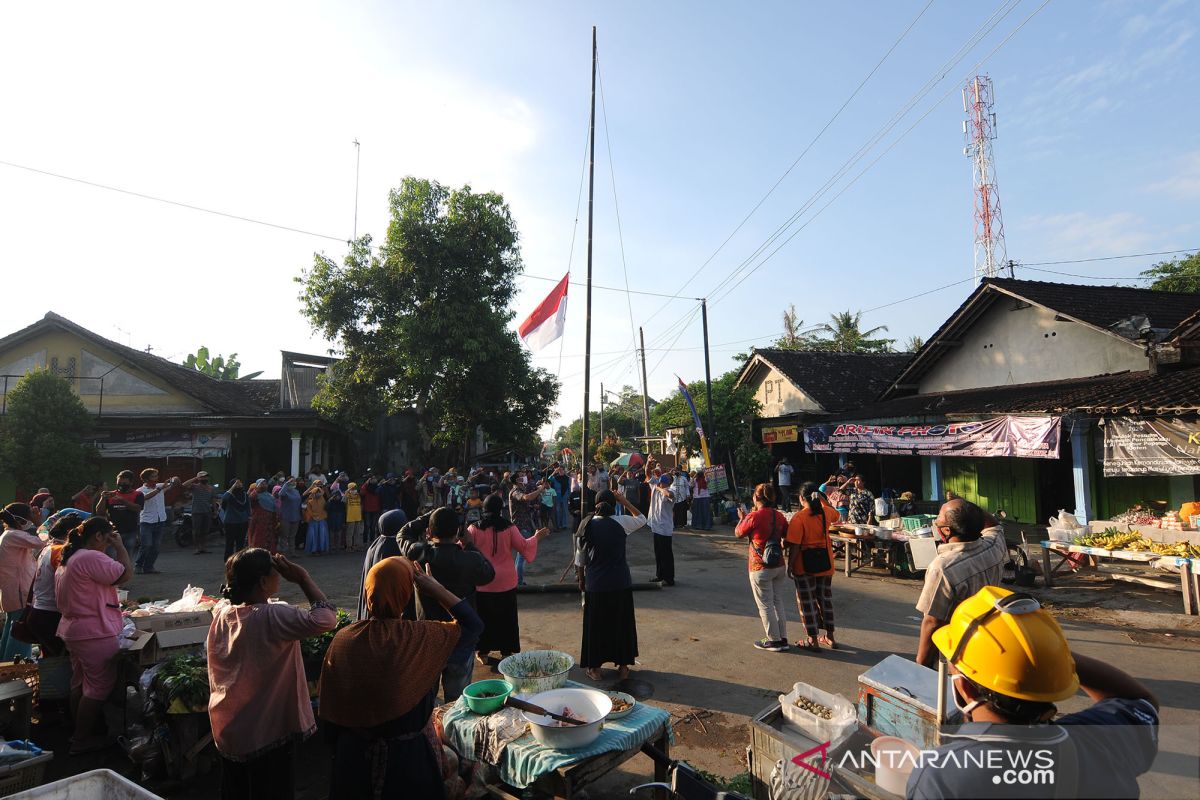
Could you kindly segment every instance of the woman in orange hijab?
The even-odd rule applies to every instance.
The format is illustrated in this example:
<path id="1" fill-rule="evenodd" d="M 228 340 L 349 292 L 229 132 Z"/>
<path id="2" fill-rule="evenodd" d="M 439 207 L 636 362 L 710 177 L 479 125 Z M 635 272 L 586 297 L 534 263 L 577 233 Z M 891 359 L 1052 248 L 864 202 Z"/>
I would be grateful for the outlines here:
<path id="1" fill-rule="evenodd" d="M 341 629 L 327 651 L 321 676 L 319 714 L 329 734 L 334 755 L 330 800 L 401 797 L 439 800 L 445 795 L 437 758 L 423 732 L 434 708 L 436 689 L 446 663 L 467 663 L 484 625 L 468 601 L 461 600 L 405 557 L 389 557 L 376 564 L 368 573 L 364 586 L 368 618 Z M 454 618 L 455 622 L 411 621 L 401 618 L 415 589 L 444 606 Z"/>

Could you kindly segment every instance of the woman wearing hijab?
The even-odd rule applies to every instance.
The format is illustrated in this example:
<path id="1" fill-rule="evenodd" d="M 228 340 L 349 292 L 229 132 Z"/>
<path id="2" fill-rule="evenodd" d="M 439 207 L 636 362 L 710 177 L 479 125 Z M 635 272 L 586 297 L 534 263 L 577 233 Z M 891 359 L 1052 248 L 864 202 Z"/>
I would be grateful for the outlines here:
<path id="1" fill-rule="evenodd" d="M 595 514 L 579 528 L 576 551 L 576 573 L 579 587 L 585 598 L 580 664 L 591 680 L 602 680 L 600 666 L 610 661 L 618 667 L 618 678 L 625 679 L 638 654 L 635 612 L 630 572 L 626 556 L 626 538 L 646 524 L 646 517 L 623 495 L 606 489 L 598 493 Z M 626 515 L 614 516 L 618 503 L 626 510 Z"/>
<path id="2" fill-rule="evenodd" d="M 306 570 L 283 557 L 255 547 L 239 551 L 225 563 L 226 583 L 222 593 L 231 603 L 217 608 L 207 636 L 207 646 L 210 689 L 209 714 L 215 747 L 222 758 L 221 800 L 285 800 L 294 796 L 293 760 L 295 744 L 317 731 L 299 645 L 300 641 L 334 629 L 337 621 L 336 610 Z M 281 578 L 297 585 L 308 599 L 309 608 L 268 601 L 279 592 Z"/>
<path id="3" fill-rule="evenodd" d="M 419 571 L 407 557 L 389 557 L 377 563 L 368 574 L 365 588 L 368 617 L 339 631 L 328 649 L 321 674 L 319 714 L 326 727 L 334 754 L 330 800 L 398 797 L 440 799 L 444 794 L 439 761 L 423 731 L 433 711 L 439 678 L 447 664 L 466 662 L 484 625 L 467 601 L 459 599 L 430 575 Z M 455 622 L 409 621 L 401 618 L 416 588 L 424 597 L 433 598 L 453 616 Z"/>
<path id="4" fill-rule="evenodd" d="M 37 556 L 48 543 L 35 532 L 41 521 L 39 510 L 24 503 L 13 503 L 0 510 L 0 519 L 3 523 L 3 532 L 0 536 L 0 606 L 6 615 L 0 639 L 0 661 L 12 660 L 15 655 L 31 656 L 31 645 L 15 639 L 11 636 L 12 625 L 24 615 L 29 591 L 35 574 Z"/>
<path id="5" fill-rule="evenodd" d="M 251 503 L 251 514 L 248 532 L 248 547 L 265 549 L 274 554 L 278 551 L 277 542 L 278 518 L 276 498 L 271 493 L 267 479 L 259 479 L 250 493 Z"/>
<path id="6" fill-rule="evenodd" d="M 78 526 L 90 515 L 86 512 L 64 514 L 56 520 L 50 520 L 48 546 L 42 550 L 37 560 L 29 607 L 26 613 L 25 624 L 34 637 L 43 655 L 54 657 L 63 655 L 66 645 L 57 634 L 58 626 L 62 616 L 59 610 L 56 594 L 56 572 L 61 562 L 61 555 L 71 530 Z"/>
<path id="7" fill-rule="evenodd" d="M 470 526 L 469 533 L 475 545 L 492 564 L 496 575 L 495 579 L 486 585 L 480 586 L 476 596 L 476 607 L 485 627 L 477 647 L 479 663 L 486 663 L 487 656 L 493 651 L 500 651 L 502 658 L 520 651 L 520 641 L 516 589 L 518 581 L 514 553 L 519 553 L 531 564 L 536 558 L 539 541 L 550 533 L 549 528 L 541 528 L 528 538 L 524 537 L 516 525 L 503 516 L 504 498 L 491 494 L 484 503 L 484 516 L 479 524 Z"/>
<path id="8" fill-rule="evenodd" d="M 220 503 L 225 541 L 224 557 L 226 561 L 236 552 L 246 547 L 247 534 L 251 515 L 251 501 L 241 480 L 234 477 L 229 489 L 222 495 Z"/>

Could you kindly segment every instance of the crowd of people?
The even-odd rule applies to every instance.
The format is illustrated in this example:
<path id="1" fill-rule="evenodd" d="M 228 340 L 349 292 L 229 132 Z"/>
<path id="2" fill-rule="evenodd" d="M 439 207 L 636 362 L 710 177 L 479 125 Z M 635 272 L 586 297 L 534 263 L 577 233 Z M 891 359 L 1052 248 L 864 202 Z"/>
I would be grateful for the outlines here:
<path id="1" fill-rule="evenodd" d="M 115 489 L 87 487 L 59 512 L 48 491 L 0 510 L 0 604 L 5 612 L 0 661 L 25 653 L 36 643 L 44 655 L 69 655 L 71 665 L 72 755 L 107 746 L 98 731 L 103 703 L 115 688 L 122 617 L 116 591 L 137 573 L 153 573 L 167 513 L 166 494 L 176 488 L 188 493 L 197 554 L 207 552 L 207 534 L 214 526 L 225 532 L 225 586 L 207 638 L 212 736 L 222 760 L 222 798 L 292 797 L 294 747 L 321 726 L 332 754 L 330 797 L 441 796 L 441 773 L 426 730 L 436 703 L 458 699 L 478 663 L 492 666 L 521 649 L 517 590 L 545 538 L 562 529 L 572 530 L 575 577 L 584 602 L 578 663 L 590 680 L 601 681 L 607 664 L 625 679 L 638 658 L 636 611 L 627 548 L 630 535 L 648 527 L 660 584 L 675 585 L 672 533 L 679 527 L 713 527 L 705 474 L 660 467 L 653 458 L 625 469 L 595 466 L 574 475 L 557 463 L 543 470 L 409 471 L 351 481 L 346 473 L 271 476 L 218 491 L 205 473 L 162 481 L 156 469 L 118 474 Z M 1153 760 L 1158 701 L 1143 685 L 1111 667 L 1072 652 L 1060 628 L 1036 600 L 998 588 L 1008 549 L 997 520 L 972 503 L 953 496 L 941 506 L 932 527 L 943 545 L 923 577 L 916 661 L 932 667 L 942 657 L 954 676 L 955 702 L 967 720 L 985 725 L 1019 725 L 1041 744 L 1077 739 L 1081 746 L 1136 754 L 1122 789 Z M 873 522 L 878 509 L 861 476 L 845 472 L 793 488 L 791 468 L 753 489 L 752 508 L 740 507 L 735 535 L 747 540 L 749 581 L 765 635 L 753 646 L 776 653 L 789 649 L 786 606 L 795 600 L 805 634 L 794 645 L 813 652 L 840 647 L 835 634 L 831 524 Z M 336 628 L 336 610 L 295 555 L 319 556 L 339 550 L 365 550 L 358 620 L 336 632 L 321 667 L 319 711 L 313 712 L 299 642 Z M 918 769 L 909 781 L 909 796 L 960 797 L 975 780 L 972 774 Z M 1056 704 L 1080 689 L 1094 698 L 1094 707 L 1051 723 Z M 307 607 L 271 602 L 283 580 L 296 584 L 308 601 Z M 971 749 L 988 739 L 985 733 L 961 735 L 944 748 Z M 1087 726 L 1122 729 L 1111 742 Z M 1094 790 L 1093 779 L 1081 771 L 1074 786 Z M 795 500 L 798 509 L 789 515 L 778 508 Z"/>

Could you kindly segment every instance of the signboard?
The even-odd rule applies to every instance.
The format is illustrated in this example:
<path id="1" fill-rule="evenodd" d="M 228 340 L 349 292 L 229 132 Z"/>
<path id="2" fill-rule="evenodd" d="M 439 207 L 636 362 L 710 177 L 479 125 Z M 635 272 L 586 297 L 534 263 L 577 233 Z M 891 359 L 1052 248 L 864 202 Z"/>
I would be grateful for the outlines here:
<path id="1" fill-rule="evenodd" d="M 704 472 L 708 483 L 708 489 L 710 493 L 721 493 L 729 490 L 729 483 L 724 464 L 705 468 Z"/>
<path id="2" fill-rule="evenodd" d="M 1059 458 L 1060 417 L 1007 417 L 929 425 L 882 425 L 834 424 L 805 427 L 804 432 L 805 447 L 812 453 L 850 453 L 976 457 Z"/>
<path id="3" fill-rule="evenodd" d="M 1184 420 L 1108 418 L 1104 423 L 1103 474 L 1107 477 L 1121 477 L 1147 475 L 1200 475 L 1200 422 Z"/>
<path id="4" fill-rule="evenodd" d="M 762 429 L 762 440 L 764 444 L 773 444 L 791 442 L 797 442 L 799 438 L 798 426 L 779 426 L 775 427 L 766 427 Z"/>
<path id="5" fill-rule="evenodd" d="M 197 458 L 226 456 L 231 446 L 231 434 L 226 431 L 103 431 L 96 434 L 92 442 L 104 458 L 153 458 L 184 457 Z"/>

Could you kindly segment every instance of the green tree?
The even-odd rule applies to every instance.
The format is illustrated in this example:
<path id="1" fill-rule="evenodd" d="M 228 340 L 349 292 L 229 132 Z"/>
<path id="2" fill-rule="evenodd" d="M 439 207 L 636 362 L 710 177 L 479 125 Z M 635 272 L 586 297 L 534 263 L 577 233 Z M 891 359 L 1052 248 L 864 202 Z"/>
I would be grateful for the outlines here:
<path id="1" fill-rule="evenodd" d="M 1141 277 L 1154 279 L 1149 288 L 1153 290 L 1175 292 L 1200 292 L 1200 250 L 1185 257 L 1159 262 L 1141 273 Z"/>
<path id="2" fill-rule="evenodd" d="M 195 354 L 189 354 L 182 364 L 187 367 L 219 380 L 249 380 L 261 375 L 262 371 L 255 372 L 245 376 L 239 376 L 240 366 L 236 353 L 232 353 L 227 357 L 218 355 L 210 359 L 210 350 L 205 346 L 201 346 Z"/>
<path id="3" fill-rule="evenodd" d="M 370 235 L 356 240 L 341 264 L 320 253 L 300 278 L 303 310 L 314 330 L 335 343 L 342 356 L 312 403 L 325 416 L 366 427 L 380 414 L 412 408 L 418 415 L 426 458 L 434 445 L 464 449 L 479 426 L 492 445 L 517 446 L 528 443 L 548 417 L 558 395 L 558 384 L 547 371 L 534 367 L 510 326 L 516 276 L 522 269 L 516 225 L 501 194 L 473 192 L 469 186 L 453 190 L 434 181 L 409 177 L 389 193 L 391 219 L 384 244 L 373 255 Z"/>
<path id="4" fill-rule="evenodd" d="M 793 350 L 807 350 L 816 349 L 810 331 L 804 330 L 804 322 L 799 318 L 794 304 L 790 304 L 788 308 L 783 313 L 782 318 L 784 331 L 783 335 L 772 343 L 771 347 L 776 349 Z"/>
<path id="5" fill-rule="evenodd" d="M 81 488 L 97 479 L 99 464 L 97 450 L 84 442 L 94 426 L 92 417 L 66 380 L 50 374 L 46 369 L 28 373 L 8 392 L 6 413 L 0 424 L 0 469 L 13 480 L 19 492 L 29 493 L 43 486 L 49 488 L 62 505 Z"/>
<path id="6" fill-rule="evenodd" d="M 915 353 L 923 347 L 924 343 L 924 338 L 918 335 L 914 335 L 905 340 L 902 352 Z"/>
<path id="7" fill-rule="evenodd" d="M 874 338 L 877 334 L 888 331 L 887 326 L 878 326 L 864 332 L 860 327 L 862 312 L 847 311 L 831 314 L 830 322 L 822 324 L 819 329 L 826 338 L 814 339 L 814 349 L 836 352 L 861 353 L 880 353 L 891 352 L 895 339 Z"/>

